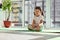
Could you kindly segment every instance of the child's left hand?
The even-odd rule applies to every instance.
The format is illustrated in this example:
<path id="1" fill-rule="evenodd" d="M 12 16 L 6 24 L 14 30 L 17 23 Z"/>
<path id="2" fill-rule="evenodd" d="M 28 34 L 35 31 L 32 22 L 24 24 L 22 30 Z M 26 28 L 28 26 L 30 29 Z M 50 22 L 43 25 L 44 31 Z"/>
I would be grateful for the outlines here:
<path id="1" fill-rule="evenodd" d="M 40 20 L 40 23 L 44 22 L 42 21 L 44 20 Z"/>

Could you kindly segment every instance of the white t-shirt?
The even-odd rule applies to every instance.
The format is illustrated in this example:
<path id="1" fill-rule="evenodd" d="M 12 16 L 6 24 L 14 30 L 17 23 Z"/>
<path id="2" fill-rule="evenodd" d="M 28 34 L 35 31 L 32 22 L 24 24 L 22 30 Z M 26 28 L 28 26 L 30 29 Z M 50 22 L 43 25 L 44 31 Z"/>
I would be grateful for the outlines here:
<path id="1" fill-rule="evenodd" d="M 44 21 L 44 18 L 41 14 L 40 16 L 36 17 L 38 16 L 34 16 L 33 20 L 35 20 L 35 24 L 39 24 L 41 19 L 42 20 Z"/>

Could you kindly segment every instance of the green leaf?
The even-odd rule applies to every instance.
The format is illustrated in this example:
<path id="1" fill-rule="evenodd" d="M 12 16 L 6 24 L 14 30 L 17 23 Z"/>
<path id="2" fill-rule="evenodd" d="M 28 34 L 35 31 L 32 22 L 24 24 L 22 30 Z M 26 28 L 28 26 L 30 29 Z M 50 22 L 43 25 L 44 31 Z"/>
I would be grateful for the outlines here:
<path id="1" fill-rule="evenodd" d="M 11 11 L 11 7 L 12 9 L 11 4 L 11 0 L 3 0 L 2 5 L 2 10 L 4 10 L 8 9 L 8 11 Z"/>

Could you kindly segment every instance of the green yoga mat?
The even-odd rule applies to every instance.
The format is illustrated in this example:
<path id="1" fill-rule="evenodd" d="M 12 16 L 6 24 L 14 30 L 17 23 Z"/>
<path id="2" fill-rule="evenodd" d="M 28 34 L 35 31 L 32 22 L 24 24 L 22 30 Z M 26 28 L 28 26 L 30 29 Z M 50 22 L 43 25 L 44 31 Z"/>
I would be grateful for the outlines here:
<path id="1" fill-rule="evenodd" d="M 38 30 L 32 29 L 28 27 L 28 30 L 31 31 L 42 32 L 43 28 L 43 26 L 41 26 L 40 30 Z"/>

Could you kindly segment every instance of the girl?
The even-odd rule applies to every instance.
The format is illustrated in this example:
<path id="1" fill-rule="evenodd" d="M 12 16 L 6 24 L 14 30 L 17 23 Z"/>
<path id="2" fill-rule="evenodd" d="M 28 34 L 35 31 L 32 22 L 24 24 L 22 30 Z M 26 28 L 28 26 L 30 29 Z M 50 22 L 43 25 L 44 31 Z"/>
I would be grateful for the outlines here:
<path id="1" fill-rule="evenodd" d="M 42 11 L 40 7 L 36 6 L 38 7 L 35 7 L 34 12 L 34 16 L 33 21 L 31 27 L 29 24 L 29 29 L 34 30 L 35 30 L 39 31 L 43 24 L 43 18 L 44 20 L 43 16 L 44 16 Z"/>

